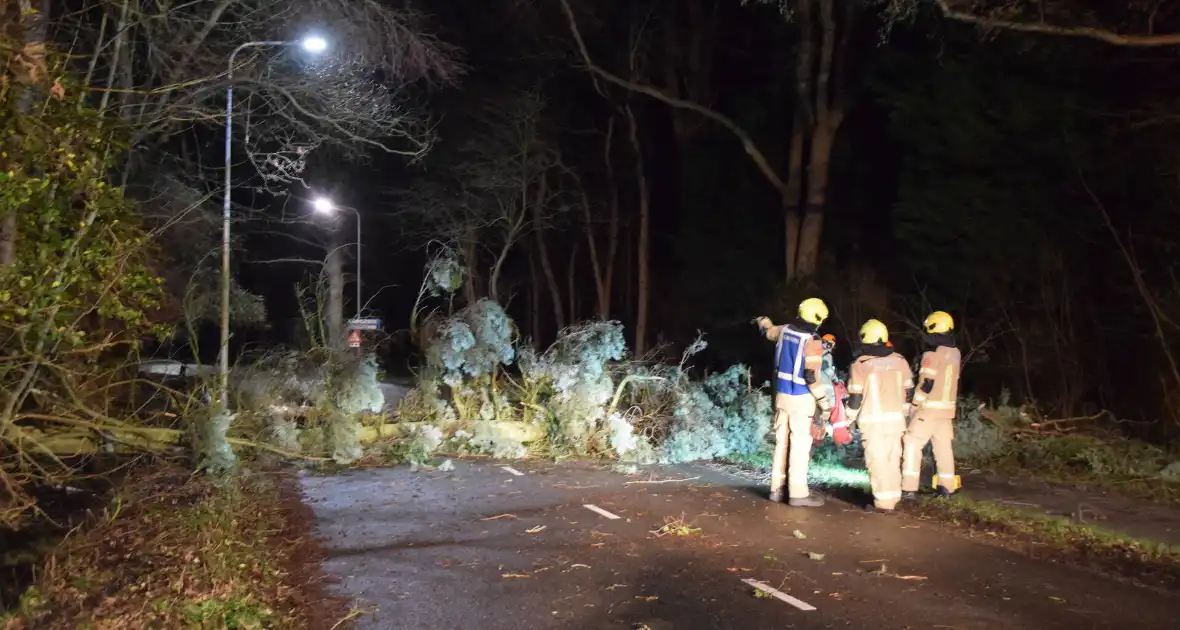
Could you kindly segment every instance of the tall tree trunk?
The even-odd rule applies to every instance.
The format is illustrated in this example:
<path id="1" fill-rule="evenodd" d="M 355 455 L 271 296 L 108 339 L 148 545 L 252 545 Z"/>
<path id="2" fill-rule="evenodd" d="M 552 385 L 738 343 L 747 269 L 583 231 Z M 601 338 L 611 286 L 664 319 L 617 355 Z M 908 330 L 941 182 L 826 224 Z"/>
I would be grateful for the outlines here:
<path id="1" fill-rule="evenodd" d="M 644 161 L 644 155 L 638 133 L 638 125 L 632 108 L 628 103 L 625 107 L 629 125 L 630 139 L 636 160 L 635 165 L 639 196 L 638 200 L 639 220 L 638 237 L 636 245 L 637 269 L 636 299 L 637 301 L 634 350 L 636 356 L 642 356 L 647 350 L 646 342 L 649 310 L 650 276 L 650 201 Z"/>
<path id="2" fill-rule="evenodd" d="M 832 76 L 842 74 L 847 56 L 848 40 L 855 12 L 851 3 L 846 7 L 845 24 L 839 34 L 834 13 L 835 0 L 807 0 L 803 6 L 818 2 L 820 30 L 820 54 L 815 70 L 813 87 L 810 100 L 800 91 L 801 105 L 810 111 L 808 130 L 810 143 L 807 150 L 806 188 L 804 209 L 794 261 L 795 265 L 793 279 L 807 278 L 815 273 L 818 267 L 820 246 L 823 231 L 827 189 L 830 176 L 831 158 L 835 137 L 843 121 L 846 103 Z M 808 71 L 810 74 L 811 21 L 804 21 L 801 14 L 800 26 L 804 41 L 808 42 Z"/>
<path id="3" fill-rule="evenodd" d="M 18 82 L 23 84 L 17 102 L 17 111 L 22 115 L 31 113 L 37 100 L 37 86 L 48 79 L 45 58 L 45 47 L 48 36 L 48 0 L 41 0 L 35 8 L 33 0 L 19 0 L 18 5 L 22 34 L 22 49 L 19 53 L 28 73 L 25 77 L 18 78 Z M 0 219 L 0 265 L 7 266 L 15 263 L 18 229 L 17 214 L 20 208 L 9 208 Z"/>
<path id="4" fill-rule="evenodd" d="M 343 256 L 339 225 L 340 221 L 336 221 L 331 232 L 330 248 L 325 263 L 325 273 L 328 286 L 328 300 L 326 317 L 327 321 L 327 330 L 329 337 L 327 344 L 330 349 L 335 350 L 343 349 L 345 342 L 345 332 L 343 298 L 344 289 Z"/>
<path id="5" fill-rule="evenodd" d="M 617 255 L 619 235 L 619 197 L 613 170 L 612 149 L 615 124 L 615 116 L 612 114 L 608 121 L 608 128 L 605 135 L 603 155 L 607 176 L 607 187 L 610 192 L 605 260 L 599 255 L 599 244 L 596 236 L 590 201 L 585 189 L 581 187 L 583 222 L 595 284 L 596 296 L 596 317 L 604 320 L 610 318 L 613 284 Z M 571 320 L 575 319 L 571 312 Z"/>
<path id="6" fill-rule="evenodd" d="M 530 283 L 530 299 L 529 330 L 535 342 L 541 344 L 540 318 L 542 290 L 542 282 L 535 248 L 531 248 L 529 255 Z"/>
<path id="7" fill-rule="evenodd" d="M 476 302 L 479 294 L 477 286 L 478 250 L 475 239 L 475 230 L 471 228 L 462 246 L 462 254 L 463 262 L 466 267 L 466 273 L 464 274 L 463 287 L 464 299 L 467 304 L 472 304 Z"/>
<path id="8" fill-rule="evenodd" d="M 608 319 L 611 314 L 615 270 L 618 250 L 620 223 L 620 202 L 618 190 L 613 168 L 612 151 L 612 143 L 615 118 L 612 114 L 608 128 L 608 132 L 604 149 L 604 155 L 610 191 L 610 204 L 608 222 L 608 243 L 604 276 L 603 300 L 599 305 L 599 318 Z"/>
<path id="9" fill-rule="evenodd" d="M 99 113 L 105 113 L 118 78 L 121 85 L 126 80 L 118 75 L 120 70 L 124 71 L 124 77 L 130 74 L 130 68 L 120 68 L 126 60 L 124 49 L 126 45 L 128 12 L 130 7 L 130 0 L 123 0 L 120 6 L 120 12 L 116 27 L 114 42 L 106 82 L 106 89 L 101 95 L 98 109 Z"/>
<path id="10" fill-rule="evenodd" d="M 544 226 L 541 206 L 546 194 L 547 178 L 543 173 L 539 185 L 536 202 L 532 204 L 534 227 L 534 232 L 537 244 L 539 262 L 551 295 L 551 301 L 555 320 L 556 330 L 560 331 L 565 325 L 564 311 L 560 289 L 549 256 L 543 230 Z"/>
<path id="11" fill-rule="evenodd" d="M 827 186 L 830 169 L 830 158 L 833 137 L 827 113 L 816 127 L 812 137 L 810 157 L 807 176 L 807 194 L 796 262 L 797 277 L 804 278 L 814 275 L 818 265 L 820 242 L 823 228 Z"/>
<path id="12" fill-rule="evenodd" d="M 803 243 L 803 216 L 805 195 L 803 166 L 810 132 L 816 115 L 812 98 L 812 86 L 813 44 L 811 20 L 811 5 L 814 0 L 803 0 L 797 4 L 796 20 L 800 36 L 795 67 L 796 91 L 795 113 L 788 159 L 788 169 L 784 203 L 784 216 L 787 241 L 786 279 L 789 283 L 800 277 L 799 253 Z"/>
<path id="13" fill-rule="evenodd" d="M 805 117 L 800 108 L 796 107 L 789 150 L 786 187 L 782 194 L 782 204 L 785 234 L 785 278 L 788 283 L 794 280 L 797 272 L 796 257 L 800 238 L 803 170 L 803 158 L 806 130 Z"/>
<path id="14" fill-rule="evenodd" d="M 568 321 L 571 325 L 577 321 L 577 287 L 576 266 L 579 244 L 576 240 L 571 250 L 570 257 L 567 265 L 568 307 L 566 312 L 569 318 Z"/>

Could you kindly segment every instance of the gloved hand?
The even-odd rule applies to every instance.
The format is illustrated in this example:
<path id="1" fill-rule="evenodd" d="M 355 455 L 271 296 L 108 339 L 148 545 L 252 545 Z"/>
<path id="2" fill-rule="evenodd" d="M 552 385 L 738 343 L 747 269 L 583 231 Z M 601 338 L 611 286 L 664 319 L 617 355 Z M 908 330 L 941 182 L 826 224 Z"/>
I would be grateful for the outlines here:
<path id="1" fill-rule="evenodd" d="M 752 321 L 761 329 L 769 327 L 770 321 L 768 317 L 764 316 L 759 316 Z"/>
<path id="2" fill-rule="evenodd" d="M 833 402 L 830 397 L 826 396 L 817 400 L 819 408 L 824 415 L 829 415 L 833 407 Z"/>
<path id="3" fill-rule="evenodd" d="M 813 423 L 811 427 L 811 436 L 814 442 L 820 442 L 824 440 L 826 436 L 826 429 L 823 423 Z"/>

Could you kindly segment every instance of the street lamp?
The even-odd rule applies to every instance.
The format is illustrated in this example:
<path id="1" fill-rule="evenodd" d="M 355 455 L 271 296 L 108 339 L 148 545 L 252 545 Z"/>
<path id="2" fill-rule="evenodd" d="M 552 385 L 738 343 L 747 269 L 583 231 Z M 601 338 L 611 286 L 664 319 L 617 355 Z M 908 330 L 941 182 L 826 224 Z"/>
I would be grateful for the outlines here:
<path id="1" fill-rule="evenodd" d="M 219 401 L 223 409 L 228 409 L 229 335 L 230 300 L 230 252 L 231 218 L 231 180 L 233 80 L 234 64 L 237 54 L 246 48 L 280 46 L 298 46 L 311 53 L 320 53 L 327 49 L 327 40 L 318 36 L 310 36 L 301 40 L 291 41 L 250 41 L 237 46 L 230 54 L 227 65 L 227 74 L 225 140 L 224 155 L 225 159 L 223 213 L 220 342 L 219 357 Z"/>
<path id="2" fill-rule="evenodd" d="M 327 216 L 332 216 L 338 209 L 347 209 L 355 215 L 357 232 L 356 239 L 357 256 L 356 263 L 356 318 L 360 318 L 362 311 L 361 257 L 361 220 L 359 212 L 356 208 L 345 206 L 338 206 L 329 199 L 321 196 L 313 199 L 312 204 L 316 213 Z"/>

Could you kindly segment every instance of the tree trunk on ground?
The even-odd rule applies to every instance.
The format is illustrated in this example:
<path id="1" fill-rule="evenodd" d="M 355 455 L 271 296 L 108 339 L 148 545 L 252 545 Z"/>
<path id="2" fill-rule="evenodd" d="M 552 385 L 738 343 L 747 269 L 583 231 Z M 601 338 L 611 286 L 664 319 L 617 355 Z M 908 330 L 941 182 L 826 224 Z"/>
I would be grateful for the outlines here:
<path id="1" fill-rule="evenodd" d="M 338 350 L 343 348 L 345 344 L 345 329 L 343 311 L 344 278 L 343 269 L 343 253 L 341 245 L 339 225 L 334 225 L 331 234 L 330 248 L 325 263 L 325 274 L 328 285 L 328 301 L 326 314 L 328 339 L 326 341 L 328 347 L 333 350 Z"/>
<path id="2" fill-rule="evenodd" d="M 629 124 L 630 139 L 636 160 L 636 175 L 638 186 L 639 229 L 636 246 L 637 264 L 637 273 L 636 296 L 637 301 L 634 350 L 636 356 L 642 356 L 647 350 L 646 344 L 650 290 L 650 202 L 642 146 L 639 139 L 637 122 L 632 109 L 628 103 L 625 108 Z"/>

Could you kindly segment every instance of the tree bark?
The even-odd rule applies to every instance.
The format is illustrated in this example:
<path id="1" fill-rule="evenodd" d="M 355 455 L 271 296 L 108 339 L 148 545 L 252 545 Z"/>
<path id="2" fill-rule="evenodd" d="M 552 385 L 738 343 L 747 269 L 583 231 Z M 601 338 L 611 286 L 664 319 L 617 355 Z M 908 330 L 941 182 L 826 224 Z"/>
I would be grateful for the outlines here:
<path id="1" fill-rule="evenodd" d="M 539 260 L 540 265 L 550 292 L 556 330 L 560 331 L 565 325 L 564 311 L 560 289 L 550 259 L 544 238 L 542 208 L 547 191 L 547 175 L 542 174 L 537 193 L 536 200 L 532 205 L 534 225 L 533 227 L 536 238 Z"/>
<path id="2" fill-rule="evenodd" d="M 830 172 L 830 160 L 834 130 L 839 121 L 832 118 L 836 113 L 826 109 L 820 121 L 815 127 L 812 136 L 810 157 L 807 175 L 807 192 L 796 260 L 796 278 L 807 278 L 817 271 L 821 239 L 823 230 L 827 188 Z"/>
<path id="3" fill-rule="evenodd" d="M 567 268 L 567 288 L 568 307 L 566 313 L 568 316 L 568 321 L 571 325 L 577 321 L 577 282 L 576 267 L 579 244 L 576 240 L 571 250 Z"/>
<path id="4" fill-rule="evenodd" d="M 786 187 L 782 194 L 782 201 L 785 236 L 785 278 L 788 283 L 794 280 L 797 272 L 796 265 L 796 256 L 799 244 L 801 220 L 803 157 L 806 131 L 805 116 L 797 105 L 792 131 L 789 149 Z"/>
<path id="5" fill-rule="evenodd" d="M 541 275 L 538 267 L 536 250 L 532 249 L 529 254 L 530 286 L 530 297 L 529 330 L 535 342 L 541 343 L 540 318 L 540 307 L 542 291 L 542 286 Z"/>
<path id="6" fill-rule="evenodd" d="M 106 112 L 121 66 L 127 60 L 123 50 L 126 44 L 128 14 L 130 6 L 130 0 L 123 0 L 120 7 L 119 17 L 117 22 L 112 53 L 106 81 L 106 89 L 101 95 L 98 110 L 101 115 Z M 121 77 L 120 84 L 126 82 Z"/>
<path id="7" fill-rule="evenodd" d="M 462 258 L 467 271 L 464 275 L 463 286 L 464 298 L 467 304 L 473 304 L 478 300 L 479 292 L 477 287 L 478 253 L 475 228 L 469 228 L 467 237 L 462 244 Z"/>
<path id="8" fill-rule="evenodd" d="M 802 0 L 797 6 L 795 20 L 799 27 L 799 41 L 796 59 L 795 75 L 796 87 L 793 123 L 788 158 L 788 166 L 784 197 L 784 214 L 786 241 L 786 279 L 789 284 L 801 276 L 799 252 L 803 241 L 803 215 L 805 195 L 804 181 L 804 162 L 808 146 L 809 135 L 814 123 L 816 113 L 812 98 L 813 36 L 811 26 L 811 7 L 813 0 Z"/>
<path id="9" fill-rule="evenodd" d="M 605 319 L 610 318 L 613 295 L 613 283 L 617 258 L 619 240 L 620 220 L 620 200 L 614 173 L 612 157 L 612 143 L 615 118 L 612 114 L 608 127 L 608 133 L 605 141 L 604 156 L 610 191 L 610 205 L 608 223 L 608 243 L 604 276 L 604 283 L 603 298 L 599 305 L 599 317 Z"/>
<path id="10" fill-rule="evenodd" d="M 636 158 L 635 167 L 638 186 L 638 204 L 639 226 L 636 246 L 637 262 L 637 273 L 636 296 L 637 301 L 634 350 L 636 356 L 642 356 L 647 350 L 646 340 L 649 310 L 650 278 L 650 204 L 648 186 L 645 171 L 644 155 L 639 138 L 637 122 L 632 107 L 628 104 L 624 107 L 628 119 L 630 141 Z"/>
<path id="11" fill-rule="evenodd" d="M 48 36 L 48 0 L 41 0 L 34 11 L 33 0 L 20 0 L 18 4 L 22 34 L 22 49 L 19 53 L 28 67 L 28 74 L 22 82 L 21 91 L 17 101 L 17 111 L 22 115 L 31 113 L 37 99 L 36 85 L 47 80 L 47 71 L 45 59 L 45 47 Z M 12 265 L 15 261 L 18 229 L 17 214 L 20 208 L 9 208 L 0 221 L 0 266 Z"/>

